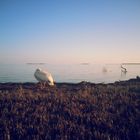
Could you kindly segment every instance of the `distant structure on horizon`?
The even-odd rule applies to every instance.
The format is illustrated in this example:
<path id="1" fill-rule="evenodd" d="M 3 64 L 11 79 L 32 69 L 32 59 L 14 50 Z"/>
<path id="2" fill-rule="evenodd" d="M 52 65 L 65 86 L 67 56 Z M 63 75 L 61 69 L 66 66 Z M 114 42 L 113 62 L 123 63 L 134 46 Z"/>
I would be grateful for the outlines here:
<path id="1" fill-rule="evenodd" d="M 86 62 L 84 63 L 79 63 L 82 65 L 89 65 L 91 63 Z"/>

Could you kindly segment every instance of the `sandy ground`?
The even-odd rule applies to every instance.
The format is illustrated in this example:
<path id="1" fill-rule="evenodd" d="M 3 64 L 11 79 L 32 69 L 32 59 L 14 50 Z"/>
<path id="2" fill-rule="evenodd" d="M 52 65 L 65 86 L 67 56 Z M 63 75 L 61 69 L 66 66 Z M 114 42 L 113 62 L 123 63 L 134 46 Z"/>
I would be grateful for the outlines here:
<path id="1" fill-rule="evenodd" d="M 41 90 L 39 83 L 0 83 L 0 139 L 3 140 L 22 140 L 20 139 L 27 140 L 31 139 L 34 140 L 43 140 L 47 139 L 58 140 L 86 140 L 90 139 L 113 140 L 135 140 L 140 139 L 140 79 L 138 76 L 136 79 L 132 79 L 127 81 L 111 83 L 112 84 L 98 84 L 83 82 L 75 84 L 69 83 L 56 83 L 54 87 L 47 86 Z"/>

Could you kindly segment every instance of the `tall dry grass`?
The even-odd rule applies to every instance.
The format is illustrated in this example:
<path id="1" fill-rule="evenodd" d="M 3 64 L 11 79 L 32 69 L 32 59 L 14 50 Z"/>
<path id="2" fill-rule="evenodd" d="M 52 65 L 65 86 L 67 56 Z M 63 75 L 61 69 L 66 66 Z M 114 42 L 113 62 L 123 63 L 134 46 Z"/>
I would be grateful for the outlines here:
<path id="1" fill-rule="evenodd" d="M 41 140 L 49 139 L 58 140 L 82 140 L 89 139 L 124 140 L 135 140 L 140 139 L 140 82 L 119 82 L 121 83 L 107 84 L 97 84 L 97 85 L 89 83 L 69 84 L 58 84 L 54 87 L 47 87 L 41 90 L 34 84 L 29 85 L 23 84 L 19 84 L 15 89 L 15 85 L 7 86 L 1 84 L 0 87 L 0 140 L 22 140 L 26 139 Z"/>

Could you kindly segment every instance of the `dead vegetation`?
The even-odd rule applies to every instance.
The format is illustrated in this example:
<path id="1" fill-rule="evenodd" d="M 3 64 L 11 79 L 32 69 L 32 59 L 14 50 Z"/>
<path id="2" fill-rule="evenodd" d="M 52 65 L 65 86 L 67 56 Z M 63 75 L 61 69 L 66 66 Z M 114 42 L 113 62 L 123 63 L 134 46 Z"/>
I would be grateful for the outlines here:
<path id="1" fill-rule="evenodd" d="M 10 83 L 0 84 L 0 140 L 20 140 L 25 139 L 42 140 L 46 139 L 61 140 L 83 140 L 87 139 L 124 140 L 135 140 L 140 139 L 140 80 L 138 79 L 122 82 L 118 82 L 111 84 L 95 84 L 84 82 L 77 84 L 68 84 L 64 83 L 58 84 L 54 87 L 47 87 L 44 89 L 40 90 L 37 84 L 29 83 L 22 84 Z"/>

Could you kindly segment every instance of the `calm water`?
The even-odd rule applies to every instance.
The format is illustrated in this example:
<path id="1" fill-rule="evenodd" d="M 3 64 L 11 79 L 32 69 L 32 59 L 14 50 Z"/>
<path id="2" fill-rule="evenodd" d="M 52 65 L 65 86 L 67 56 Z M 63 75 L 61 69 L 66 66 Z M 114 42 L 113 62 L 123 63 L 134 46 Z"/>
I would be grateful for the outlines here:
<path id="1" fill-rule="evenodd" d="M 46 69 L 50 72 L 51 72 L 56 82 L 73 82 L 75 83 L 83 81 L 87 81 L 97 83 L 103 82 L 106 83 L 122 80 L 126 80 L 131 78 L 135 78 L 136 76 L 140 76 L 140 65 L 124 65 L 128 72 L 126 74 L 122 72 L 121 71 L 120 65 L 97 65 L 93 64 L 85 65 L 80 64 L 74 65 L 55 65 L 45 64 L 41 65 L 37 64 L 33 65 L 25 64 L 0 64 L 0 82 L 37 82 L 35 78 L 34 77 L 34 73 L 36 69 L 36 68 L 40 67 L 41 68 Z"/>

